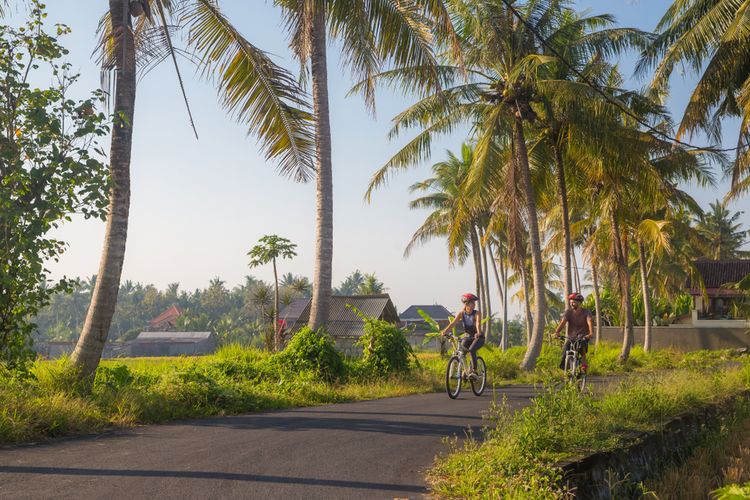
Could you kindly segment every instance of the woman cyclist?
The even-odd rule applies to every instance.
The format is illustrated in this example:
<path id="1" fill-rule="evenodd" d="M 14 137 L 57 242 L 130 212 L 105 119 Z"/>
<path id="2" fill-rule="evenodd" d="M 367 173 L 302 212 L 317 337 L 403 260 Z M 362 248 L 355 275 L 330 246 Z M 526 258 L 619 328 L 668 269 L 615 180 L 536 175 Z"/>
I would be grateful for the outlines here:
<path id="1" fill-rule="evenodd" d="M 443 336 L 461 321 L 466 335 L 461 342 L 464 348 L 468 349 L 471 355 L 472 370 L 471 373 L 476 375 L 477 354 L 477 350 L 483 346 L 486 341 L 481 329 L 481 312 L 475 307 L 479 299 L 475 294 L 467 293 L 461 296 L 463 306 L 454 319 L 440 334 Z"/>

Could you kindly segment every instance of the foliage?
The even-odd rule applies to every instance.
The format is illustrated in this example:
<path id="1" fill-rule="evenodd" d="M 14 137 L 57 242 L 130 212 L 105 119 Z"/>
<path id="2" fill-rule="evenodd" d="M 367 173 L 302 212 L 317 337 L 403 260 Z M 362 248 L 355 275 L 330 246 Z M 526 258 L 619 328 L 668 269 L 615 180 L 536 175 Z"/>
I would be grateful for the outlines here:
<path id="1" fill-rule="evenodd" d="M 715 496 L 716 500 L 746 500 L 750 499 L 750 482 L 748 482 L 743 485 L 734 484 L 725 486 L 716 490 L 711 493 Z"/>
<path id="2" fill-rule="evenodd" d="M 359 295 L 368 295 L 384 293 L 387 289 L 382 281 L 378 279 L 375 273 L 363 273 L 357 269 L 348 275 L 339 285 L 333 289 L 333 294 L 346 296 Z"/>
<path id="3" fill-rule="evenodd" d="M 698 215 L 696 222 L 696 229 L 703 241 L 705 256 L 715 260 L 750 258 L 750 251 L 745 251 L 741 248 L 747 243 L 750 236 L 750 231 L 742 228 L 742 224 L 738 222 L 744 213 L 740 211 L 732 213 L 717 200 L 709 205 L 711 209 L 708 213 Z"/>
<path id="4" fill-rule="evenodd" d="M 365 324 L 364 329 L 364 334 L 357 340 L 357 344 L 363 348 L 362 363 L 377 376 L 388 376 L 395 373 L 402 373 L 410 370 L 412 360 L 417 360 L 403 330 L 392 324 L 382 320 L 364 317 L 360 314 Z"/>
<path id="5" fill-rule="evenodd" d="M 558 498 L 563 496 L 562 485 L 558 484 L 561 471 L 554 465 L 563 459 L 615 448 L 627 442 L 633 432 L 654 430 L 661 427 L 667 419 L 681 413 L 723 400 L 749 387 L 750 366 L 715 372 L 700 372 L 680 370 L 626 381 L 605 391 L 601 397 L 581 397 L 574 389 L 547 390 L 533 400 L 531 405 L 518 412 L 504 404 L 497 406 L 490 419 L 493 425 L 485 434 L 485 439 L 481 444 L 471 438 L 448 456 L 440 457 L 428 476 L 435 492 L 442 497 L 475 497 L 479 491 L 482 498 Z"/>
<path id="6" fill-rule="evenodd" d="M 76 213 L 89 217 L 104 217 L 106 209 L 107 169 L 98 158 L 105 154 L 96 147 L 96 138 L 106 135 L 105 116 L 95 111 L 95 104 L 101 100 L 101 93 L 94 93 L 90 99 L 76 102 L 66 95 L 78 77 L 69 74 L 71 66 L 58 63 L 67 53 L 55 37 L 44 32 L 43 21 L 46 15 L 41 4 L 35 1 L 31 5 L 31 18 L 23 28 L 0 27 L 0 130 L 0 255 L 0 362 L 12 368 L 24 368 L 34 353 L 30 350 L 31 335 L 36 326 L 32 319 L 54 294 L 71 290 L 74 284 L 65 278 L 51 284 L 45 262 L 59 260 L 67 246 L 49 234 Z M 42 89 L 32 87 L 29 80 L 44 77 L 38 74 L 42 68 L 48 69 L 57 82 L 54 86 Z M 64 36 L 70 31 L 64 26 L 58 24 L 56 37 Z"/>
<path id="7" fill-rule="evenodd" d="M 342 378 L 344 374 L 344 365 L 342 357 L 336 349 L 333 339 L 323 331 L 314 331 L 306 326 L 293 335 L 291 340 L 282 352 L 277 355 L 276 359 L 287 369 L 298 371 L 309 370 L 329 382 L 333 382 Z"/>
<path id="8" fill-rule="evenodd" d="M 279 258 L 287 259 L 296 256 L 296 245 L 289 240 L 275 235 L 267 235 L 260 238 L 259 244 L 253 247 L 248 253 L 251 259 L 249 264 L 251 268 L 270 263 Z"/>

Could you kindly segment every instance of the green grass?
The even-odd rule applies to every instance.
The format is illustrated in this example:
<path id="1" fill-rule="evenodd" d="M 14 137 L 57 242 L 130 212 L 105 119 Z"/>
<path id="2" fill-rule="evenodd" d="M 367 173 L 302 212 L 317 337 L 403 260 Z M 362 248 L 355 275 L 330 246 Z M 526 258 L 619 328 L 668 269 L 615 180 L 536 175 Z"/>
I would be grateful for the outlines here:
<path id="1" fill-rule="evenodd" d="M 85 395 L 76 384 L 67 360 L 36 362 L 30 379 L 20 380 L 9 378 L 0 381 L 0 444 L 16 444 L 59 436 L 93 433 L 117 426 L 164 422 L 176 419 L 201 417 L 405 395 L 439 390 L 441 381 L 431 369 L 415 366 L 408 372 L 386 377 L 373 378 L 359 360 L 347 360 L 345 378 L 334 382 L 325 382 L 317 373 L 307 370 L 296 371 L 285 367 L 280 356 L 253 349 L 231 346 L 220 349 L 215 355 L 202 357 L 142 358 L 102 361 L 90 395 Z"/>
<path id="2" fill-rule="evenodd" d="M 446 360 L 435 353 L 418 353 L 418 364 L 408 372 L 384 378 L 375 374 L 359 359 L 345 359 L 344 376 L 328 382 L 315 371 L 289 368 L 289 359 L 250 348 L 226 346 L 213 355 L 201 357 L 141 358 L 106 360 L 102 362 L 90 396 L 78 388 L 67 361 L 39 361 L 34 365 L 31 378 L 23 381 L 0 374 L 0 444 L 16 444 L 60 436 L 96 433 L 113 427 L 170 421 L 175 419 L 200 417 L 397 396 L 443 390 Z M 541 382 L 559 376 L 560 346 L 545 345 L 540 356 L 537 371 L 522 374 L 518 367 L 525 349 L 517 346 L 505 352 L 488 345 L 479 352 L 486 359 L 490 384 Z M 694 354 L 685 356 L 670 352 L 645 353 L 637 347 L 625 367 L 616 362 L 619 346 L 604 344 L 590 354 L 591 373 L 604 375 L 633 371 L 644 371 L 681 366 L 689 358 L 699 359 L 705 367 L 728 357 L 730 352 Z"/>
<path id="3" fill-rule="evenodd" d="M 750 387 L 750 364 L 745 366 L 722 369 L 678 369 L 629 378 L 599 397 L 582 397 L 573 390 L 548 390 L 533 400 L 529 407 L 515 413 L 502 404 L 495 408 L 485 440 L 481 443 L 470 439 L 451 453 L 438 459 L 428 475 L 434 491 L 440 496 L 454 498 L 482 497 L 487 498 L 560 498 L 563 494 L 558 484 L 560 472 L 554 465 L 561 460 L 615 448 L 626 442 L 633 432 L 652 431 L 659 428 L 670 418 L 683 412 L 719 401 Z"/>

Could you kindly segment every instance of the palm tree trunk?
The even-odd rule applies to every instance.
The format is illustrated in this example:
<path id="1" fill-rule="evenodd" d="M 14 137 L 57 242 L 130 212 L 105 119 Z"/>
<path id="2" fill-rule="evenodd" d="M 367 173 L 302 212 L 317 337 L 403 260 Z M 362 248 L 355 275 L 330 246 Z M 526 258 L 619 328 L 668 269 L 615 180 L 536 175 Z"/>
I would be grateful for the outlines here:
<path id="1" fill-rule="evenodd" d="M 529 297 L 529 291 L 526 267 L 525 268 L 525 264 L 520 270 L 521 274 L 521 284 L 523 289 L 524 297 L 524 304 L 526 319 L 526 344 L 528 348 L 532 335 L 533 324 L 534 322 L 532 316 Z"/>
<path id="2" fill-rule="evenodd" d="M 508 301 L 509 297 L 508 288 L 508 269 L 504 262 L 501 259 L 501 274 L 503 281 L 503 288 L 504 292 L 503 299 L 503 314 L 502 337 L 502 349 L 506 350 L 509 344 L 508 331 Z"/>
<path id="3" fill-rule="evenodd" d="M 484 315 L 487 319 L 486 329 L 484 329 L 486 341 L 489 342 L 492 325 L 492 311 L 490 293 L 490 286 L 488 266 L 487 255 L 487 250 L 485 245 L 481 245 L 481 242 L 484 236 L 483 232 L 480 226 L 477 227 L 479 233 L 481 257 L 482 261 L 483 277 L 484 305 Z"/>
<path id="4" fill-rule="evenodd" d="M 545 323 L 546 303 L 544 280 L 542 264 L 541 245 L 538 224 L 538 220 L 534 194 L 526 147 L 520 108 L 514 122 L 516 152 L 518 164 L 520 166 L 526 200 L 529 230 L 529 242 L 532 260 L 532 271 L 534 295 L 534 322 L 531 339 L 523 360 L 520 367 L 525 370 L 532 370 L 542 347 Z"/>
<path id="5" fill-rule="evenodd" d="M 279 289 L 277 271 L 276 262 L 275 258 L 272 259 L 274 276 L 274 307 L 273 320 L 274 324 L 273 328 L 274 334 L 274 349 L 277 353 L 280 349 L 280 336 L 279 313 Z"/>
<path id="6" fill-rule="evenodd" d="M 596 261 L 592 258 L 592 277 L 594 290 L 595 312 L 595 345 L 599 344 L 601 340 L 601 316 L 600 295 L 597 265 Z"/>
<path id="7" fill-rule="evenodd" d="M 560 146 L 553 146 L 557 171 L 558 192 L 559 192 L 564 240 L 563 265 L 564 294 L 566 298 L 565 305 L 566 310 L 570 308 L 569 302 L 567 298 L 572 292 L 572 284 L 571 261 L 572 250 L 570 226 L 569 218 L 567 190 L 562 152 Z"/>
<path id="8" fill-rule="evenodd" d="M 498 271 L 497 264 L 492 248 L 491 243 L 488 243 L 488 252 L 490 255 L 490 260 L 492 264 L 493 273 L 496 281 L 500 300 L 501 305 L 503 302 L 505 293 L 503 287 Z M 500 346 L 504 349 L 503 345 L 504 343 L 504 334 L 505 326 L 503 320 L 503 324 L 501 328 L 500 342 Z"/>
<path id="9" fill-rule="evenodd" d="M 316 230 L 317 236 L 316 240 L 314 278 L 309 326 L 315 330 L 326 325 L 329 315 L 332 277 L 333 237 L 333 196 L 331 142 L 327 73 L 325 7 L 320 6 L 314 15 L 312 26 L 311 68 L 312 92 L 316 134 Z"/>
<path id="10" fill-rule="evenodd" d="M 621 301 L 623 316 L 623 344 L 619 359 L 621 363 L 625 363 L 628 359 L 633 342 L 633 318 L 632 299 L 630 283 L 630 274 L 627 259 L 627 247 L 625 246 L 614 211 L 611 213 L 611 219 L 613 235 L 613 243 L 615 247 L 617 266 L 618 279 L 621 297 Z"/>
<path id="11" fill-rule="evenodd" d="M 84 324 L 71 360 L 82 379 L 92 379 L 100 361 L 116 306 L 126 247 L 130 198 L 130 168 L 134 111 L 136 92 L 135 49 L 133 33 L 129 25 L 128 3 L 121 0 L 109 0 L 110 15 L 114 37 L 116 65 L 116 87 L 114 107 L 114 121 L 111 138 L 110 161 L 110 172 L 113 183 L 110 192 L 110 200 L 103 247 L 97 278 Z"/>
<path id="12" fill-rule="evenodd" d="M 644 244 L 640 241 L 638 241 L 639 262 L 641 275 L 642 289 L 644 308 L 644 351 L 648 352 L 651 348 L 652 338 L 651 315 L 651 306 L 649 297 L 650 295 L 648 281 L 648 275 L 646 263 L 646 258 Z"/>
<path id="13" fill-rule="evenodd" d="M 480 249 L 479 241 L 474 227 L 470 227 L 470 240 L 475 270 L 475 282 L 476 294 L 480 299 L 480 304 L 485 300 L 482 281 L 482 271 Z"/>

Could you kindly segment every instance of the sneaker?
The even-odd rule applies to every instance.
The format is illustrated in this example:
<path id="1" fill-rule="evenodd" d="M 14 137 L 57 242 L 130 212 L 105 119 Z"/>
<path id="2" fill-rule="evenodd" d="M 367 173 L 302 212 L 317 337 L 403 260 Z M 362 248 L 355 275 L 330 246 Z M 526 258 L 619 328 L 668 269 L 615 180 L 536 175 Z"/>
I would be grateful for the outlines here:
<path id="1" fill-rule="evenodd" d="M 469 375 L 469 378 L 472 380 L 476 380 L 478 377 L 478 373 L 474 370 L 472 370 Z"/>
<path id="2" fill-rule="evenodd" d="M 581 369 L 583 373 L 587 372 L 588 366 L 586 363 L 584 363 L 581 365 Z"/>

